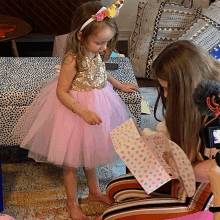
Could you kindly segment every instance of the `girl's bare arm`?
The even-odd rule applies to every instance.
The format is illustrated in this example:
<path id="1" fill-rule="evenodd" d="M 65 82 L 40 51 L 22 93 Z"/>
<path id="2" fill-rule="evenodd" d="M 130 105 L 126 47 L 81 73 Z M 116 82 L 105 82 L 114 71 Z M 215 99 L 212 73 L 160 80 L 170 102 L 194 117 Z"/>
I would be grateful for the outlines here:
<path id="1" fill-rule="evenodd" d="M 67 56 L 63 64 L 61 69 L 60 74 L 58 81 L 57 90 L 56 89 L 57 96 L 60 102 L 69 109 L 80 116 L 88 123 L 92 125 L 99 124 L 103 121 L 101 119 L 98 114 L 83 107 L 80 103 L 76 102 L 72 96 L 70 96 L 69 91 L 70 86 L 77 72 L 76 67 L 76 59 L 72 55 L 68 55 L 70 56 Z"/>
<path id="2" fill-rule="evenodd" d="M 71 109 L 74 102 L 76 102 L 69 94 L 69 89 L 73 79 L 75 76 L 77 72 L 76 69 L 76 59 L 72 55 L 68 55 L 70 56 L 67 56 L 62 66 L 59 77 L 56 91 L 57 97 L 61 103 L 69 109 Z"/>
<path id="3" fill-rule="evenodd" d="M 138 91 L 139 93 L 139 88 L 136 84 L 132 83 L 121 83 L 113 77 L 108 73 L 107 76 L 108 81 L 116 88 L 117 88 L 125 92 L 133 92 Z"/>

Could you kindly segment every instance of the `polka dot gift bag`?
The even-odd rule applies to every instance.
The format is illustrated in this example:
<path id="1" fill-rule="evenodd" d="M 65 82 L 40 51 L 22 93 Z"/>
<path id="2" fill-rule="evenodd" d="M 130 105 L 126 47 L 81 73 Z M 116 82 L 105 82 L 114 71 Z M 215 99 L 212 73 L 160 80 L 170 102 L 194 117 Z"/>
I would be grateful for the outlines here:
<path id="1" fill-rule="evenodd" d="M 147 135 L 141 136 L 135 124 L 131 118 L 126 121 L 111 131 L 111 137 L 116 151 L 131 172 L 142 186 L 147 193 L 149 194 L 167 182 L 174 178 L 178 178 L 183 184 L 189 197 L 193 196 L 195 192 L 195 178 L 193 169 L 190 162 L 185 154 L 181 148 L 173 142 L 169 140 L 163 135 L 159 133 L 154 132 L 154 134 Z"/>

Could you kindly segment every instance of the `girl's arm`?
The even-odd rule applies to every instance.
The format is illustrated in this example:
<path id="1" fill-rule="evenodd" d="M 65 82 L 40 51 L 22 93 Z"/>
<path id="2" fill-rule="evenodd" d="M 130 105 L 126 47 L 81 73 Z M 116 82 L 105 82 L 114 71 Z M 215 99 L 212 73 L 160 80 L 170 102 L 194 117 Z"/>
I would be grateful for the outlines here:
<path id="1" fill-rule="evenodd" d="M 138 91 L 139 93 L 139 88 L 136 84 L 132 83 L 127 83 L 123 84 L 121 83 L 113 77 L 108 73 L 107 74 L 107 79 L 114 87 L 119 89 L 125 92 L 133 92 Z"/>
<path id="2" fill-rule="evenodd" d="M 207 160 L 193 164 L 194 171 L 197 183 L 198 182 L 209 182 L 209 179 L 208 174 L 212 168 L 213 166 L 213 159 L 208 159 L 210 160 Z M 214 148 L 212 148 L 211 151 L 211 155 L 214 155 L 214 157 L 219 150 Z"/>
<path id="3" fill-rule="evenodd" d="M 69 90 L 71 83 L 77 72 L 75 67 L 76 65 L 76 60 L 72 55 L 68 55 L 70 56 L 67 56 L 61 68 L 59 77 L 56 91 L 57 97 L 62 104 L 66 107 L 71 110 L 72 106 L 73 103 L 76 102 L 69 94 Z"/>
<path id="4" fill-rule="evenodd" d="M 100 124 L 102 121 L 99 115 L 96 113 L 85 108 L 71 96 L 70 97 L 69 90 L 70 86 L 77 72 L 76 67 L 76 59 L 72 55 L 68 55 L 70 56 L 67 56 L 62 66 L 59 77 L 56 91 L 57 97 L 62 104 L 72 111 L 80 116 L 88 123 L 92 125 Z"/>
<path id="5" fill-rule="evenodd" d="M 213 161 L 214 160 L 210 159 L 208 160 L 194 164 L 193 165 L 195 176 L 197 182 L 209 182 L 208 173 L 210 171 L 212 167 Z"/>
<path id="6" fill-rule="evenodd" d="M 219 185 L 220 181 L 220 168 L 217 164 L 215 160 L 212 160 L 212 163 L 213 165 L 211 169 L 208 174 L 211 186 L 212 192 L 214 196 L 213 205 L 213 207 L 220 207 L 220 189 Z M 213 220 L 216 220 L 220 219 L 220 212 L 215 212 L 214 215 Z"/>

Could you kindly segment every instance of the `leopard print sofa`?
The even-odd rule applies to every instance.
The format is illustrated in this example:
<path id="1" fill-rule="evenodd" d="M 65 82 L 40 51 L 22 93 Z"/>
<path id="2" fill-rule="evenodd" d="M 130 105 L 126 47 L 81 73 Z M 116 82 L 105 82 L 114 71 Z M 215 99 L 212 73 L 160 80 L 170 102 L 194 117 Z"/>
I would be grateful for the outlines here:
<path id="1" fill-rule="evenodd" d="M 0 146 L 16 146 L 18 145 L 11 135 L 12 129 L 26 109 L 32 102 L 35 97 L 41 90 L 45 86 L 52 81 L 56 73 L 54 67 L 62 62 L 60 57 L 21 57 L 17 58 L 13 57 L 0 57 L 0 88 L 1 86 L 0 95 Z M 109 71 L 112 75 L 122 83 L 129 82 L 138 84 L 134 75 L 130 61 L 127 57 L 111 57 L 108 63 L 118 63 L 118 69 Z M 137 123 L 140 124 L 141 104 L 141 97 L 139 92 L 131 93 L 126 93 L 116 89 L 115 90 L 128 107 L 137 120 Z"/>

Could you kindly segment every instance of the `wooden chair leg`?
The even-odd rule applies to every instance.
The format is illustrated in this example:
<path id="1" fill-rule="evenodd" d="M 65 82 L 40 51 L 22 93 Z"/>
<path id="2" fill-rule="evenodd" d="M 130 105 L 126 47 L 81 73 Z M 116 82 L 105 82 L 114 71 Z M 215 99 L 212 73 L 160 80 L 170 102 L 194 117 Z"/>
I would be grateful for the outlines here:
<path id="1" fill-rule="evenodd" d="M 16 44 L 15 40 L 11 40 L 11 45 L 12 55 L 15 57 L 19 57 L 19 56 Z"/>

